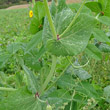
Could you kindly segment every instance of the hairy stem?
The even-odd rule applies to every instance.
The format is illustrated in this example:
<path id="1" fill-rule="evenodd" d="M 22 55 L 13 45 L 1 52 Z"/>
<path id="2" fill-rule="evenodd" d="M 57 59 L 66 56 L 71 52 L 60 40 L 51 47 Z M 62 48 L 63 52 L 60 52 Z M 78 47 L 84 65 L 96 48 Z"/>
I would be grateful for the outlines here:
<path id="1" fill-rule="evenodd" d="M 74 65 L 68 57 L 66 57 L 68 61 L 69 61 L 72 66 L 72 67 L 77 69 L 82 68 L 88 65 L 89 63 L 89 59 L 86 64 L 78 66 Z"/>
<path id="2" fill-rule="evenodd" d="M 87 0 L 84 0 L 84 1 L 76 14 L 72 21 L 66 29 L 59 37 L 61 38 L 71 27 L 76 20 L 80 13 L 86 1 Z"/>
<path id="3" fill-rule="evenodd" d="M 55 71 L 56 63 L 57 58 L 54 56 L 52 56 L 52 64 L 50 72 L 47 77 L 43 85 L 41 91 L 41 95 L 43 93 L 46 88 L 48 84 L 51 80 L 54 72 Z"/>
<path id="4" fill-rule="evenodd" d="M 57 59 L 56 56 L 53 55 L 52 58 L 52 64 L 50 72 L 47 77 L 43 85 L 42 84 L 41 93 L 42 95 L 43 93 L 46 88 L 48 84 L 51 80 L 54 72 L 55 71 L 56 63 Z M 46 13 L 49 23 L 50 27 L 52 31 L 53 37 L 53 39 L 57 39 L 57 36 L 54 24 L 53 23 L 52 18 L 50 13 L 48 4 L 47 0 L 44 0 L 44 4 Z"/>
<path id="5" fill-rule="evenodd" d="M 67 64 L 67 65 L 58 77 L 46 90 L 47 92 L 53 85 L 54 87 L 54 85 L 61 77 L 67 69 L 69 67 L 70 63 Z"/>
<path id="6" fill-rule="evenodd" d="M 16 91 L 16 89 L 12 88 L 10 88 L 0 87 L 0 91 L 8 91 L 6 92 L 11 91 Z"/>
<path id="7" fill-rule="evenodd" d="M 52 18 L 50 13 L 48 4 L 47 0 L 44 0 L 45 11 L 47 15 L 47 16 L 50 26 L 53 36 L 54 39 L 57 39 L 57 36 L 54 24 L 53 23 Z"/>

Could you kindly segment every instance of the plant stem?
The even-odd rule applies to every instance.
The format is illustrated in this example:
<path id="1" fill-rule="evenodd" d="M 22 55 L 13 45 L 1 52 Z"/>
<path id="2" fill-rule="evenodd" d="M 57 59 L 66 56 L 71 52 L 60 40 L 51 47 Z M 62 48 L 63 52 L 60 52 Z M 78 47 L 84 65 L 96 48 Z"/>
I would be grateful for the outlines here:
<path id="1" fill-rule="evenodd" d="M 52 56 L 52 64 L 50 72 L 45 81 L 43 85 L 41 91 L 41 95 L 43 93 L 48 84 L 51 80 L 56 66 L 56 62 L 57 58 L 54 56 Z"/>
<path id="2" fill-rule="evenodd" d="M 32 0 L 33 6 L 35 5 L 35 0 Z"/>
<path id="3" fill-rule="evenodd" d="M 72 66 L 72 67 L 77 69 L 82 68 L 88 65 L 89 63 L 89 59 L 86 64 L 78 66 L 74 65 L 68 57 L 66 57 L 68 61 L 69 61 Z"/>
<path id="4" fill-rule="evenodd" d="M 61 38 L 71 27 L 76 20 L 80 13 L 86 1 L 87 0 L 84 0 L 84 1 L 76 14 L 72 21 L 66 29 L 59 37 Z"/>
<path id="5" fill-rule="evenodd" d="M 67 64 L 67 65 L 63 70 L 56 80 L 45 90 L 48 91 L 53 85 L 54 87 L 54 85 L 61 77 L 67 69 L 69 67 L 70 63 Z"/>
<path id="6" fill-rule="evenodd" d="M 47 0 L 44 0 L 45 11 L 46 11 L 47 16 L 50 26 L 51 30 L 53 34 L 53 38 L 56 39 L 57 39 L 57 36 L 54 24 L 53 23 L 52 18 L 50 13 L 48 4 Z"/>
<path id="7" fill-rule="evenodd" d="M 16 89 L 12 88 L 10 88 L 0 87 L 0 91 L 8 91 L 6 92 L 11 91 L 16 91 Z"/>
<path id="8" fill-rule="evenodd" d="M 57 60 L 56 56 L 53 55 L 52 58 L 52 64 L 50 72 L 47 77 L 41 89 L 41 93 L 42 95 L 44 91 L 48 84 L 51 80 L 54 72 L 55 70 L 56 64 L 56 60 Z M 50 13 L 48 4 L 47 0 L 44 0 L 44 4 L 47 16 L 49 23 L 51 29 L 53 34 L 53 39 L 57 39 L 57 36 L 54 24 L 53 23 L 52 18 Z"/>

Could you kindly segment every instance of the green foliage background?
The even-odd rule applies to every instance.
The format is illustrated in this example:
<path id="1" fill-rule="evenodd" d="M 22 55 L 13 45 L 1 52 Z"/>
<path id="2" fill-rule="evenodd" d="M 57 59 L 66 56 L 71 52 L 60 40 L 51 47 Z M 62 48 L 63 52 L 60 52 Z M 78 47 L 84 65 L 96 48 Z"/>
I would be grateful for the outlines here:
<path id="1" fill-rule="evenodd" d="M 39 73 L 45 73 L 43 77 L 41 76 L 44 81 L 49 71 L 51 63 L 51 58 L 50 53 L 47 53 L 41 58 L 39 56 L 45 53 L 45 49 L 43 47 L 40 49 L 42 43 L 41 39 L 42 30 L 33 36 L 30 32 L 30 26 L 31 20 L 28 15 L 29 9 L 16 9 L 14 10 L 0 10 L 0 15 L 2 15 L 0 19 L 0 53 L 5 52 L 6 56 L 1 55 L 0 64 L 5 57 L 4 62 L 9 57 L 10 58 L 6 65 L 1 68 L 0 73 L 0 87 L 4 87 L 19 88 L 16 92 L 10 93 L 0 91 L 0 105 L 1 103 L 0 109 L 3 110 L 8 106 L 10 110 L 14 109 L 17 110 L 21 109 L 22 110 L 34 109 L 39 107 L 39 110 L 45 110 L 45 104 L 42 105 L 39 101 L 36 101 L 35 96 L 31 92 L 35 94 L 36 90 L 40 90 L 38 84 L 43 82 L 38 79 Z M 47 98 L 50 104 L 54 106 L 54 102 L 57 110 L 65 108 L 64 110 L 70 109 L 69 105 L 73 104 L 72 109 L 78 110 L 77 106 L 79 103 L 80 107 L 87 105 L 88 99 L 92 100 L 91 97 L 95 99 L 99 106 L 93 105 L 90 110 L 105 110 L 110 109 L 109 101 L 110 93 L 109 95 L 110 85 L 110 70 L 109 66 L 110 64 L 110 54 L 100 52 L 96 46 L 92 44 L 89 44 L 86 49 L 84 53 L 89 53 L 88 55 L 90 58 L 87 59 L 83 52 L 73 60 L 76 67 L 77 66 L 82 65 L 86 63 L 88 59 L 89 59 L 89 63 L 86 67 L 73 69 L 70 65 L 66 70 L 63 76 L 56 82 L 57 88 L 55 86 L 45 93 L 45 97 L 40 97 L 45 100 Z M 52 79 L 52 84 L 55 80 L 64 69 L 67 66 L 68 62 L 67 58 L 71 60 L 71 57 L 63 58 L 65 57 L 59 57 L 57 63 L 56 71 L 56 75 Z M 101 31 L 97 29 L 94 29 L 94 35 L 96 39 L 106 42 L 109 41 L 108 37 L 104 39 L 98 37 L 99 34 L 102 38 L 106 35 Z M 51 47 L 47 45 L 49 51 L 53 54 L 63 54 L 61 51 L 57 52 Z M 74 5 L 70 5 L 70 8 L 75 12 L 80 6 L 79 4 Z M 22 61 L 20 58 L 23 53 L 23 57 L 27 65 L 21 69 Z M 91 10 L 90 12 L 85 6 L 81 13 L 87 13 L 91 14 Z M 110 32 L 109 26 L 103 26 L 104 31 L 105 33 Z M 75 89 L 76 93 L 73 102 L 70 95 L 73 94 Z M 22 50 L 20 50 L 22 44 L 22 48 L 26 48 L 25 55 Z M 45 19 L 45 27 L 48 27 L 47 21 Z M 44 34 L 48 36 L 48 34 L 45 29 Z M 49 38 L 51 38 L 51 33 L 49 30 Z M 104 95 L 107 98 L 99 96 L 103 96 L 103 92 L 104 90 Z M 63 31 L 63 26 L 59 32 Z M 83 28 L 85 24 L 81 23 Z M 93 43 L 92 39 L 89 43 Z M 71 92 L 71 88 L 75 88 Z M 47 40 L 44 40 L 44 45 Z M 62 11 L 60 8 L 58 12 Z M 109 49 L 109 42 L 108 44 L 108 51 Z M 41 69 L 43 63 L 44 67 Z M 78 29 L 79 31 L 79 27 L 75 27 Z M 8 56 L 10 53 L 12 56 Z M 36 61 L 37 60 L 40 58 L 40 60 Z M 61 26 L 56 24 L 57 26 Z M 23 88 L 23 86 L 27 86 Z M 18 106 L 15 105 L 18 104 Z M 58 22 L 61 23 L 63 22 Z M 54 17 L 54 13 L 53 14 Z"/>

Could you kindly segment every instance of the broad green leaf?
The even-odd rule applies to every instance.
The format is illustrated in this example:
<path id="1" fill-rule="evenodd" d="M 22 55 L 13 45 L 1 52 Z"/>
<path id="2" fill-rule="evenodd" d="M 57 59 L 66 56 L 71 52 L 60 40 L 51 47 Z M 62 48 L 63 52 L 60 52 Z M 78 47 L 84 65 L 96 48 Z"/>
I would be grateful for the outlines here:
<path id="1" fill-rule="evenodd" d="M 42 31 L 41 31 L 37 33 L 36 33 L 31 40 L 27 45 L 25 52 L 26 53 L 27 53 L 35 47 L 39 45 L 38 44 L 42 41 Z"/>
<path id="2" fill-rule="evenodd" d="M 69 74 L 74 75 L 78 77 L 82 80 L 86 80 L 91 78 L 91 75 L 86 71 L 82 68 L 77 68 L 79 69 L 74 68 L 71 66 L 67 69 L 66 74 Z M 79 66 L 81 65 L 77 62 L 75 62 L 74 64 L 75 66 Z"/>
<path id="3" fill-rule="evenodd" d="M 106 7 L 104 11 L 104 15 L 110 17 L 110 0 L 106 0 L 107 4 L 106 2 Z"/>
<path id="4" fill-rule="evenodd" d="M 80 69 L 74 69 L 74 74 L 78 76 L 81 80 L 86 80 L 91 78 L 92 76 L 86 71 L 82 68 L 78 68 Z"/>
<path id="5" fill-rule="evenodd" d="M 46 46 L 48 51 L 57 56 L 65 56 L 69 55 L 71 56 L 76 55 L 80 53 L 84 50 L 88 43 L 91 33 L 92 30 L 94 26 L 95 22 L 94 18 L 85 14 L 81 14 L 77 19 L 75 23 L 73 25 L 68 31 L 69 32 L 67 32 L 58 40 L 51 39 L 52 37 L 52 35 L 48 28 L 47 27 L 47 26 L 44 27 L 49 30 L 45 30 L 44 29 L 43 36 L 45 36 L 45 41 L 48 40 L 47 42 L 47 46 Z M 55 19 L 55 23 L 54 23 L 56 27 L 57 34 L 59 35 L 63 33 L 64 31 L 68 26 L 69 25 L 73 18 L 73 12 L 69 9 L 65 10 L 63 10 L 63 11 L 57 14 L 56 13 Z"/>
<path id="6" fill-rule="evenodd" d="M 84 6 L 86 6 L 91 9 L 91 11 L 98 13 L 100 13 L 102 10 L 101 4 L 98 2 L 88 2 L 84 4 L 86 5 Z"/>
<path id="7" fill-rule="evenodd" d="M 88 44 L 87 49 L 86 47 L 85 52 L 88 56 L 97 60 L 101 60 L 102 59 L 102 55 L 100 51 L 96 46 L 92 44 Z"/>
<path id="8" fill-rule="evenodd" d="M 104 10 L 105 10 L 108 0 L 98 0 L 99 3 L 101 3 L 103 11 Z"/>
<path id="9" fill-rule="evenodd" d="M 30 94 L 27 89 L 22 88 L 14 92 L 9 94 L 9 96 L 4 99 L 4 100 L 0 102 L 0 110 L 46 110 L 46 105 L 44 102 L 43 104 L 36 99 L 35 96 L 35 95 Z"/>
<path id="10" fill-rule="evenodd" d="M 42 25 L 43 22 L 43 19 L 45 15 L 44 5 L 43 2 L 36 2 L 36 3 L 33 9 L 33 15 L 30 26 L 30 30 L 32 34 L 34 34 L 41 30 L 42 28 L 43 23 Z"/>
<path id="11" fill-rule="evenodd" d="M 73 12 L 77 12 L 79 9 L 81 5 L 82 4 L 76 3 L 72 3 L 74 4 L 68 4 L 68 6 Z M 81 13 L 87 13 L 92 15 L 92 13 L 90 9 L 85 6 L 84 6 L 82 10 L 81 9 Z"/>
<path id="12" fill-rule="evenodd" d="M 98 0 L 99 2 L 100 4 L 101 2 L 102 8 L 103 13 L 104 11 L 104 15 L 110 17 L 110 0 Z"/>
<path id="13" fill-rule="evenodd" d="M 42 46 L 39 51 L 35 58 L 34 57 L 35 60 L 39 60 L 46 51 L 44 46 Z"/>
<path id="14" fill-rule="evenodd" d="M 32 72 L 33 71 L 31 71 L 27 68 L 29 67 L 23 66 L 23 68 L 26 74 L 28 83 L 28 88 L 31 92 L 35 94 L 35 93 L 39 91 L 39 85 L 38 81 L 36 77 Z"/>
<path id="15" fill-rule="evenodd" d="M 94 37 L 99 41 L 102 42 L 110 42 L 110 40 L 103 31 L 97 28 L 95 28 L 93 32 Z"/>
<path id="16" fill-rule="evenodd" d="M 110 85 L 104 88 L 104 94 L 106 98 L 106 101 L 110 103 Z"/>
<path id="17" fill-rule="evenodd" d="M 74 87 L 75 86 L 75 82 L 71 75 L 63 75 L 57 82 L 57 86 L 58 86 L 64 89 L 70 89 Z"/>
<path id="18" fill-rule="evenodd" d="M 100 95 L 89 82 L 84 81 L 80 83 L 79 86 L 76 86 L 76 91 L 81 93 L 82 94 L 83 94 L 88 97 L 90 98 L 94 98 L 100 100 L 101 100 L 100 97 Z"/>
<path id="19" fill-rule="evenodd" d="M 62 89 L 59 89 L 54 91 L 49 94 L 48 95 L 47 99 L 50 105 L 54 105 L 55 106 L 54 109 L 56 110 L 60 110 L 63 106 L 65 109 L 64 103 L 68 103 L 71 99 L 70 93 L 66 90 Z"/>
<path id="20" fill-rule="evenodd" d="M 13 44 L 9 44 L 7 48 L 7 50 L 10 54 L 14 54 L 19 50 L 22 48 L 21 43 L 11 43 Z"/>
<path id="21" fill-rule="evenodd" d="M 24 60 L 26 66 L 30 67 L 31 69 L 35 71 L 39 71 L 41 69 L 42 65 L 42 60 L 40 60 L 40 59 L 45 52 L 45 48 L 43 47 L 42 46 L 40 50 L 39 50 L 36 48 L 34 48 L 28 53 L 23 56 Z"/>
<path id="22" fill-rule="evenodd" d="M 86 80 L 91 78 L 92 77 L 85 69 L 81 68 L 73 68 L 72 66 L 70 67 L 74 69 L 73 70 L 75 75 L 77 76 L 82 80 Z M 79 62 L 76 60 L 74 64 L 76 66 L 80 66 Z"/>
<path id="23" fill-rule="evenodd" d="M 33 17 L 31 21 L 30 27 L 30 31 L 32 34 L 36 34 L 37 32 L 41 30 L 40 27 L 42 25 L 42 21 L 37 21 L 39 20 L 35 17 Z"/>
<path id="24" fill-rule="evenodd" d="M 98 21 L 106 25 L 110 26 L 110 18 L 106 16 L 102 16 L 98 18 Z"/>
<path id="25" fill-rule="evenodd" d="M 34 6 L 33 10 L 34 14 L 38 19 L 39 21 L 45 16 L 44 3 L 39 1 L 37 2 L 36 3 Z"/>

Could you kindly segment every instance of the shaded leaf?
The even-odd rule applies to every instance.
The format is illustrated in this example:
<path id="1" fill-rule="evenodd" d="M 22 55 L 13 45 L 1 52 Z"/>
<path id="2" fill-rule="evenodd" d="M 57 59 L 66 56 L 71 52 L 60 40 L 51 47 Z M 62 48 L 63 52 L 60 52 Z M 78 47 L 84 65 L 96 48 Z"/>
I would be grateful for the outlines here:
<path id="1" fill-rule="evenodd" d="M 109 53 L 110 51 L 110 46 L 104 43 L 100 43 L 102 44 L 96 44 L 96 45 L 101 52 Z"/>
<path id="2" fill-rule="evenodd" d="M 102 42 L 110 42 L 110 40 L 103 31 L 97 28 L 95 28 L 93 32 L 94 37 L 99 41 Z"/>
<path id="3" fill-rule="evenodd" d="M 68 103 L 71 99 L 70 93 L 66 90 L 62 89 L 58 89 L 60 90 L 56 90 L 52 92 L 49 94 L 48 93 L 48 98 L 47 99 L 49 103 L 50 104 L 55 106 L 55 110 L 60 110 L 62 106 L 63 107 L 65 108 L 64 103 Z"/>
<path id="4" fill-rule="evenodd" d="M 100 2 L 102 6 L 102 10 L 104 13 L 104 15 L 110 17 L 110 0 L 98 0 L 99 4 Z"/>
<path id="5" fill-rule="evenodd" d="M 57 81 L 57 85 L 62 88 L 65 89 L 70 89 L 74 87 L 75 82 L 71 75 L 64 75 Z"/>
<path id="6" fill-rule="evenodd" d="M 42 60 L 40 59 L 45 52 L 45 48 L 43 47 L 42 46 L 40 50 L 39 50 L 35 48 L 33 49 L 28 53 L 23 56 L 25 65 L 29 67 L 33 70 L 35 71 L 39 71 L 41 69 L 42 65 Z"/>
<path id="7" fill-rule="evenodd" d="M 23 68 L 26 74 L 28 82 L 28 88 L 31 92 L 35 94 L 35 93 L 39 91 L 39 85 L 38 81 L 36 77 L 28 68 L 29 67 L 23 66 Z"/>
<path id="8" fill-rule="evenodd" d="M 37 4 L 34 5 L 33 11 L 36 18 L 37 16 L 39 22 L 45 15 L 44 3 L 39 1 L 35 3 Z"/>
<path id="9" fill-rule="evenodd" d="M 39 45 L 38 44 L 42 41 L 42 31 L 39 32 L 33 36 L 33 37 L 29 43 L 28 43 L 26 48 L 25 53 L 27 53 L 35 47 Z"/>
<path id="10" fill-rule="evenodd" d="M 69 8 L 74 12 L 77 12 L 79 9 L 81 5 L 82 4 L 76 3 L 72 3 L 74 4 L 68 4 Z M 85 6 L 84 6 L 81 11 L 81 13 L 87 13 L 92 14 L 91 10 Z"/>
<path id="11" fill-rule="evenodd" d="M 77 69 L 74 69 L 74 74 L 78 76 L 81 80 L 86 80 L 91 78 L 92 77 L 88 72 L 81 68 Z"/>
<path id="12" fill-rule="evenodd" d="M 85 52 L 88 56 L 97 60 L 101 60 L 102 59 L 102 55 L 100 51 L 96 46 L 92 44 L 88 44 L 87 49 L 86 47 Z"/>
<path id="13" fill-rule="evenodd" d="M 110 26 L 110 18 L 106 16 L 101 16 L 103 17 L 99 17 L 98 20 L 100 22 L 106 25 Z"/>
<path id="14" fill-rule="evenodd" d="M 71 74 L 76 76 L 80 78 L 82 80 L 86 80 L 91 78 L 91 75 L 86 71 L 82 68 L 77 68 L 79 69 L 74 68 L 71 66 L 66 70 L 66 74 L 70 74 L 71 76 Z M 80 65 L 77 61 L 73 64 L 76 66 L 80 66 Z"/>
<path id="15" fill-rule="evenodd" d="M 40 26 L 42 23 L 42 21 L 37 21 L 39 20 L 35 17 L 33 17 L 31 21 L 30 27 L 30 31 L 32 34 L 36 34 L 39 30 L 40 32 Z"/>
<path id="16" fill-rule="evenodd" d="M 105 0 L 107 1 L 104 0 L 105 2 L 106 7 L 104 11 L 104 15 L 110 17 L 110 0 Z"/>
<path id="17" fill-rule="evenodd" d="M 86 6 L 91 9 L 91 11 L 98 13 L 100 13 L 102 9 L 101 4 L 98 2 L 89 2 L 85 3 Z"/>
<path id="18" fill-rule="evenodd" d="M 43 19 L 45 15 L 45 11 L 43 2 L 38 2 L 40 1 L 36 2 L 36 4 L 34 6 L 33 11 L 33 15 L 30 26 L 30 30 L 32 34 L 34 34 L 41 30 L 42 29 Z"/>
<path id="19" fill-rule="evenodd" d="M 100 95 L 89 82 L 86 82 L 84 81 L 80 83 L 79 86 L 76 87 L 76 91 L 80 92 L 80 93 L 85 95 L 90 98 L 93 98 L 101 100 L 100 99 Z"/>

